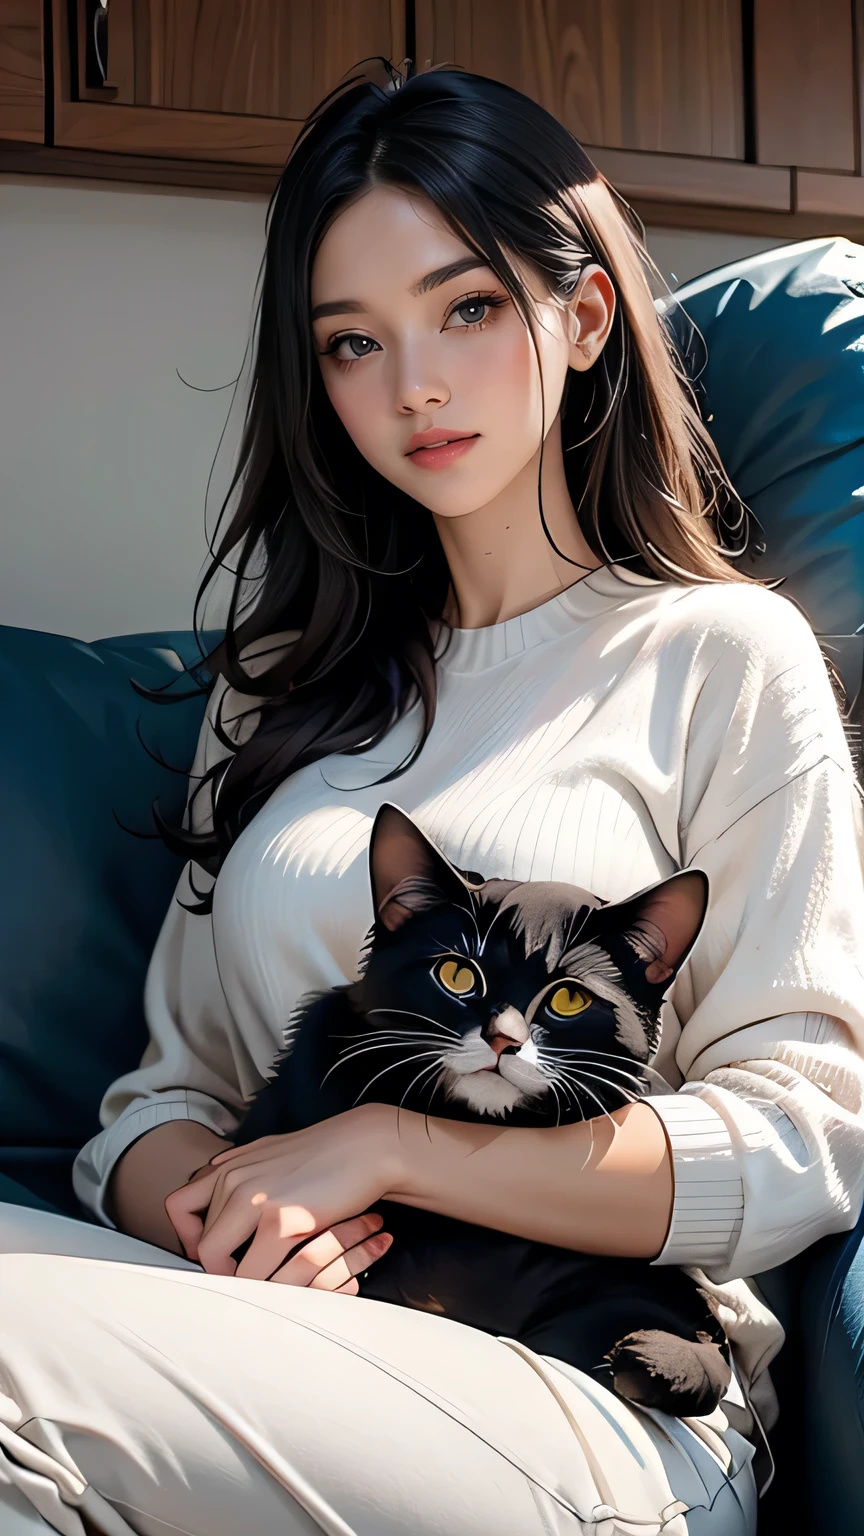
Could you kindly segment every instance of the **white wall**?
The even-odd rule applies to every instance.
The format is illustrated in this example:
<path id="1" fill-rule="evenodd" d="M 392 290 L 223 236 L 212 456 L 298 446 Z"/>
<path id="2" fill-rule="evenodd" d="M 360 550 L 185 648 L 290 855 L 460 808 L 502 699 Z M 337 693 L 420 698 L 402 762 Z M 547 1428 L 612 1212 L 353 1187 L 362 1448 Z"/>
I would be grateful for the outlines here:
<path id="1" fill-rule="evenodd" d="M 692 278 L 718 267 L 785 243 L 771 237 L 751 237 L 740 235 L 658 228 L 647 230 L 647 243 L 653 259 L 671 287 L 679 286 Z"/>
<path id="2" fill-rule="evenodd" d="M 204 503 L 207 480 L 231 398 L 231 389 L 199 394 L 179 379 L 209 390 L 235 378 L 243 361 L 263 240 L 266 199 L 143 189 L 56 179 L 0 178 L 0 622 L 92 636 L 188 624 L 200 567 L 205 557 Z M 219 504 L 210 496 L 211 525 Z"/>
<path id="3" fill-rule="evenodd" d="M 189 389 L 178 376 L 211 391 L 239 373 L 250 327 L 254 286 L 263 247 L 266 200 L 258 196 L 126 187 L 121 184 L 0 176 L 0 622 L 86 637 L 189 624 L 194 593 L 205 554 L 204 493 L 231 398 L 230 389 L 208 394 Z M 670 230 L 653 230 L 648 243 L 667 280 L 686 278 L 777 242 Z M 235 405 L 207 508 L 211 527 L 227 482 L 240 414 Z"/>

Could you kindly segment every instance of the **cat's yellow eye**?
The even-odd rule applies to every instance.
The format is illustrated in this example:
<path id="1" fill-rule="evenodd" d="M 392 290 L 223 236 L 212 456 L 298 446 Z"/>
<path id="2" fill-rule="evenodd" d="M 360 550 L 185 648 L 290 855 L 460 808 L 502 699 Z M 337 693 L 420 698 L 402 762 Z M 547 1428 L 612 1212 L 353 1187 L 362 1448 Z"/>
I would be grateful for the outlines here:
<path id="1" fill-rule="evenodd" d="M 436 976 L 441 985 L 449 992 L 458 996 L 463 996 L 474 990 L 477 984 L 477 979 L 473 969 L 457 960 L 453 959 L 446 959 L 437 966 Z"/>
<path id="2" fill-rule="evenodd" d="M 589 1007 L 593 999 L 590 994 L 571 984 L 558 987 L 551 997 L 547 1005 L 550 1012 L 558 1017 L 567 1018 L 574 1017 Z"/>

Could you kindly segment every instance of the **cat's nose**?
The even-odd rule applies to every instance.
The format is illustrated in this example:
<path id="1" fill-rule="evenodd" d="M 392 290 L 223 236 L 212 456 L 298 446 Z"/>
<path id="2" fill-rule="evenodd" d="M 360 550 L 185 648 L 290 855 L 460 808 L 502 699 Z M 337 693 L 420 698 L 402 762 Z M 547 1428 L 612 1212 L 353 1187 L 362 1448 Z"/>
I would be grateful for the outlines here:
<path id="1" fill-rule="evenodd" d="M 503 1005 L 491 1015 L 486 1032 L 487 1042 L 499 1057 L 506 1049 L 526 1043 L 529 1038 L 528 1025 L 522 1015 L 513 1005 Z"/>

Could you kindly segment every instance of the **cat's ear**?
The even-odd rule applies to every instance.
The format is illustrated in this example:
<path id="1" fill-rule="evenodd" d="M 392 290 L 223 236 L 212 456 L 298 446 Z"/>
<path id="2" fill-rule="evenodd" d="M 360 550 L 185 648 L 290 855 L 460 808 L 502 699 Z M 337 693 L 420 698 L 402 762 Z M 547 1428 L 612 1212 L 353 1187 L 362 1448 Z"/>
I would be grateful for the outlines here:
<path id="1" fill-rule="evenodd" d="M 414 914 L 448 902 L 464 903 L 469 885 L 458 872 L 403 811 L 386 802 L 378 811 L 372 830 L 369 849 L 370 877 L 375 914 L 389 930 L 395 931 Z"/>
<path id="2" fill-rule="evenodd" d="M 701 929 L 708 906 L 709 886 L 707 877 L 702 871 L 691 870 L 678 873 L 625 904 L 626 916 L 625 938 L 641 959 L 647 962 L 645 977 L 650 984 L 663 984 L 672 979 L 688 957 Z"/>

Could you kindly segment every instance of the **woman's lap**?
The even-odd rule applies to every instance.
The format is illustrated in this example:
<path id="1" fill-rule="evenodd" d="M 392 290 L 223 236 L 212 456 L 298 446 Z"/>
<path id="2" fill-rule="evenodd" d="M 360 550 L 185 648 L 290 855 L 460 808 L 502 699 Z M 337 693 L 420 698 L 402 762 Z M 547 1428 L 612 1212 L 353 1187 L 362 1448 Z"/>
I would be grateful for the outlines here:
<path id="1" fill-rule="evenodd" d="M 747 1444 L 729 1432 L 725 1445 L 734 1457 L 728 1473 L 691 1430 L 675 1421 L 635 1413 L 586 1377 L 448 1321 L 356 1298 L 211 1276 L 116 1233 L 22 1209 L 0 1205 L 0 1393 L 0 1522 L 26 1499 L 66 1536 L 84 1536 L 80 1508 L 105 1536 L 164 1536 L 173 1531 L 211 1536 L 336 1532 L 341 1536 L 489 1536 L 543 1536 L 590 1531 L 596 1536 L 664 1529 L 669 1536 L 751 1536 L 754 1499 Z M 639 1526 L 602 1516 L 602 1504 L 639 1518 Z M 687 1520 L 671 1515 L 676 1498 L 692 1507 Z"/>

